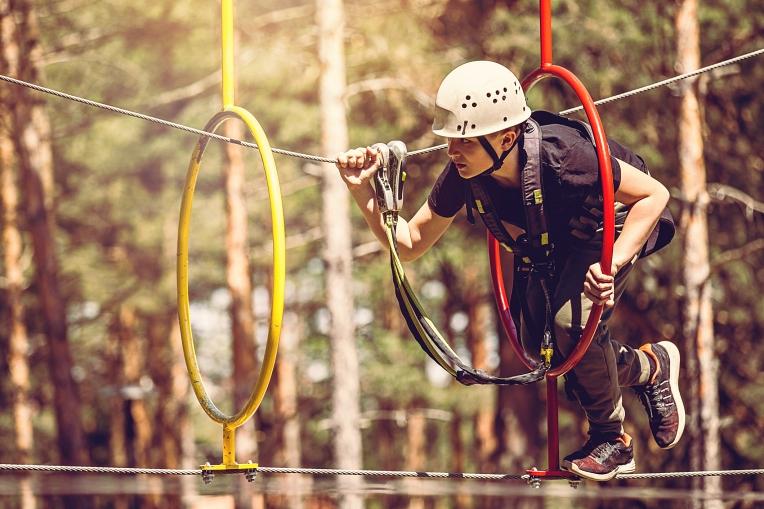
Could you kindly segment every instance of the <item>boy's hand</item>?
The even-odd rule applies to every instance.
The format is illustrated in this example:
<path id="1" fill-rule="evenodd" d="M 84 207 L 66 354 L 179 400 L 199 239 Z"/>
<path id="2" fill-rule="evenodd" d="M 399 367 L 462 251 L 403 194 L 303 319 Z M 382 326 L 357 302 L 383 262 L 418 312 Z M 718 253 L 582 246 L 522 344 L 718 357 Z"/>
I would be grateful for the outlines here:
<path id="1" fill-rule="evenodd" d="M 606 309 L 614 306 L 614 276 L 619 268 L 613 263 L 611 271 L 613 275 L 605 275 L 602 271 L 599 261 L 591 265 L 588 270 L 584 284 L 584 292 L 587 298 L 594 303 L 604 305 Z"/>
<path id="2" fill-rule="evenodd" d="M 361 147 L 338 154 L 335 164 L 340 171 L 340 174 L 348 186 L 360 186 L 366 184 L 372 177 L 379 168 L 380 160 L 379 152 L 374 150 L 370 147 Z"/>

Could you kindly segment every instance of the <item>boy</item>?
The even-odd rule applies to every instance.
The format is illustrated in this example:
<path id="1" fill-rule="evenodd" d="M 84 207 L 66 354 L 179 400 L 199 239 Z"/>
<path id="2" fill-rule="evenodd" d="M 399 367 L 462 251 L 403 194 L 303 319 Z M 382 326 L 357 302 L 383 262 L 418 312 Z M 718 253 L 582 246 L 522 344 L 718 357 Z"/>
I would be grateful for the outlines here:
<path id="1" fill-rule="evenodd" d="M 433 133 L 447 138 L 449 162 L 437 180 L 427 200 L 410 221 L 399 218 L 396 234 L 401 259 L 414 260 L 423 254 L 441 237 L 463 206 L 485 213 L 474 193 L 491 202 L 502 228 L 515 241 L 521 241 L 527 230 L 522 194 L 522 179 L 533 163 L 541 174 L 543 200 L 553 263 L 551 301 L 558 361 L 565 358 L 576 345 L 593 304 L 605 305 L 593 342 L 580 362 L 567 376 L 567 385 L 585 411 L 589 424 L 589 438 L 582 448 L 564 458 L 561 467 L 583 477 L 601 481 L 635 469 L 631 437 L 624 432 L 621 387 L 632 386 L 648 412 L 652 434 L 661 448 L 675 447 L 684 430 L 685 414 L 677 383 L 680 361 L 677 346 L 665 341 L 635 349 L 613 341 L 606 326 L 636 260 L 669 243 L 674 229 L 656 229 L 670 196 L 665 187 L 647 173 L 643 160 L 615 142 L 610 142 L 615 193 L 617 238 L 613 250 L 612 276 L 603 274 L 600 265 L 602 203 L 597 154 L 585 126 L 546 112 L 531 113 L 518 80 L 510 70 L 494 62 L 476 61 L 457 67 L 443 80 L 437 95 Z M 367 146 L 338 154 L 336 165 L 372 231 L 387 246 L 385 230 L 370 181 L 378 167 L 378 154 Z M 526 303 L 520 320 L 522 340 L 538 344 L 545 318 L 544 293 L 533 277 L 520 291 Z M 532 135 L 539 140 L 537 156 L 525 144 Z"/>

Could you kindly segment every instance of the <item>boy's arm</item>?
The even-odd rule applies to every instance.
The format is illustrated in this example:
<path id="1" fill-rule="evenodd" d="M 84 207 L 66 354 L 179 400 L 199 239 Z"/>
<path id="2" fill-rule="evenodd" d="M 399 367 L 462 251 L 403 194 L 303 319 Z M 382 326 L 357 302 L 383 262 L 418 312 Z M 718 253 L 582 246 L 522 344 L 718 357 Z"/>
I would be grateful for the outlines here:
<path id="1" fill-rule="evenodd" d="M 655 179 L 624 161 L 618 160 L 621 170 L 621 182 L 615 194 L 615 200 L 631 206 L 623 226 L 622 232 L 614 244 L 612 273 L 615 274 L 620 268 L 629 263 L 638 255 L 658 221 L 670 197 L 668 190 Z M 590 266 L 584 285 L 584 294 L 596 304 L 603 304 L 607 307 L 614 305 L 614 275 L 604 275 L 598 262 Z"/>
<path id="2" fill-rule="evenodd" d="M 621 182 L 615 194 L 615 200 L 630 206 L 622 231 L 614 245 L 613 252 L 613 263 L 619 268 L 629 263 L 641 250 L 657 223 L 670 197 L 668 190 L 656 179 L 625 162 L 618 160 L 621 170 Z"/>
<path id="3" fill-rule="evenodd" d="M 370 228 L 383 246 L 388 247 L 384 223 L 375 198 L 374 190 L 370 182 L 374 174 L 378 169 L 377 154 L 367 147 L 353 150 L 340 154 L 337 159 L 337 165 L 341 175 Z M 402 260 L 407 261 L 414 260 L 426 252 L 443 234 L 453 221 L 453 217 L 442 217 L 433 212 L 425 202 L 410 221 L 399 217 L 396 231 L 399 253 Z"/>

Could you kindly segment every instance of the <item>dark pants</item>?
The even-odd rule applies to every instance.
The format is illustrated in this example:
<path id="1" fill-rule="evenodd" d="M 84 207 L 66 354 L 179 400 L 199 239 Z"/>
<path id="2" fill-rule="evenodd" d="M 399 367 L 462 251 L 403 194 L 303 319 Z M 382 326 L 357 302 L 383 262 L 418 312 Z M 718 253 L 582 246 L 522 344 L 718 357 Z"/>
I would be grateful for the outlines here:
<path id="1" fill-rule="evenodd" d="M 604 311 L 590 347 L 576 367 L 566 375 L 566 387 L 574 394 L 585 411 L 589 422 L 589 434 L 617 435 L 623 433 L 623 424 L 625 413 L 622 403 L 621 387 L 641 385 L 647 383 L 649 376 L 649 362 L 645 353 L 628 346 L 618 343 L 611 336 L 607 323 L 616 306 Z M 599 260 L 600 251 L 579 250 L 572 252 L 562 267 L 558 268 L 558 282 L 552 290 L 552 306 L 557 363 L 568 356 L 579 341 L 593 304 L 583 293 L 583 286 L 589 266 Z M 523 343 L 530 352 L 538 352 L 543 331 L 545 302 L 540 283 L 534 279 L 529 279 L 525 294 L 528 304 L 525 309 L 531 314 L 530 318 L 523 316 L 521 326 Z M 627 279 L 635 263 L 631 263 L 620 270 L 615 277 L 615 299 L 616 305 L 625 288 Z"/>

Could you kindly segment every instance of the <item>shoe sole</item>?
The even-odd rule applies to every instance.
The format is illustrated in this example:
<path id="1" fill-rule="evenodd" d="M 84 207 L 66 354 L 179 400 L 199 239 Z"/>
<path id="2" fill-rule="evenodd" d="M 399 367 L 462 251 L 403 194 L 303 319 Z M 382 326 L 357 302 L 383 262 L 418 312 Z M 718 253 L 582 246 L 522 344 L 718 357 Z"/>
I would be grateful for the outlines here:
<path id="1" fill-rule="evenodd" d="M 573 473 L 583 478 L 600 482 L 611 480 L 619 474 L 624 473 L 631 473 L 636 470 L 635 461 L 632 459 L 629 463 L 617 466 L 613 471 L 603 474 L 598 474 L 581 470 L 576 464 L 569 461 L 562 461 L 561 468 Z"/>
<path id="2" fill-rule="evenodd" d="M 675 402 L 678 415 L 678 425 L 677 434 L 673 441 L 665 446 L 662 446 L 662 449 L 670 449 L 677 445 L 682 436 L 685 426 L 686 419 L 684 406 L 678 386 L 680 363 L 680 354 L 678 349 L 674 343 L 667 341 L 656 343 L 664 348 L 669 355 L 670 363 L 669 383 L 672 396 Z"/>

